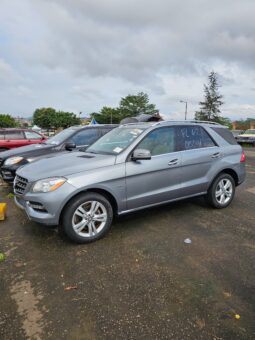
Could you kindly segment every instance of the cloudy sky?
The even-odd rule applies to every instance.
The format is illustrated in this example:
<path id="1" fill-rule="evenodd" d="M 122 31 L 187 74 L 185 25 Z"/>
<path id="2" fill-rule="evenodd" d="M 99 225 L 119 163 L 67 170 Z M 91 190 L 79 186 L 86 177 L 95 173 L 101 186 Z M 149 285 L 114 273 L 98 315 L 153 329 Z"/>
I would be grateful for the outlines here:
<path id="1" fill-rule="evenodd" d="M 207 80 L 208 73 L 212 70 L 218 72 L 224 99 L 223 115 L 235 119 L 255 116 L 255 0 L 74 0 L 0 0 L 0 112 L 23 116 L 31 116 L 35 108 L 49 106 L 59 109 L 87 113 L 100 110 L 102 106 L 117 106 L 121 97 L 143 91 L 149 94 L 150 99 L 167 118 L 184 118 L 184 105 L 179 100 L 188 100 L 188 117 L 193 118 L 194 113 L 199 107 L 198 102 L 203 99 L 203 85 Z"/>

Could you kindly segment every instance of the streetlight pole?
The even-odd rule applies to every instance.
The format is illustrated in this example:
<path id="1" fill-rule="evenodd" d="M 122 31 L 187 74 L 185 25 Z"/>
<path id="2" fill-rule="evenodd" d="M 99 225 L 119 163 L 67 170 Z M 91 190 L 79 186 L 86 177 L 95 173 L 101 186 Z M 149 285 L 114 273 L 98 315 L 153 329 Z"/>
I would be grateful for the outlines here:
<path id="1" fill-rule="evenodd" d="M 185 103 L 185 120 L 187 120 L 187 108 L 188 102 L 186 101 L 180 100 L 181 103 Z"/>

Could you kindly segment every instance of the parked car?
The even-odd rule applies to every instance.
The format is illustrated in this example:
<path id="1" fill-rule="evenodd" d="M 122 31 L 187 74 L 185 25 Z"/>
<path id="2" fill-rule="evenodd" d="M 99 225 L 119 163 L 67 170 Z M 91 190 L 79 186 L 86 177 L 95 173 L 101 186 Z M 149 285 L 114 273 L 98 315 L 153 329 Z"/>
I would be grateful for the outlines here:
<path id="1" fill-rule="evenodd" d="M 28 145 L 41 143 L 47 140 L 47 138 L 43 135 L 30 129 L 23 129 L 10 128 L 6 129 L 0 129 L 0 152 L 16 148 L 21 147 Z"/>
<path id="2" fill-rule="evenodd" d="M 241 144 L 245 143 L 248 144 L 253 144 L 251 145 L 255 146 L 255 130 L 253 129 L 249 129 L 247 130 L 243 133 L 237 136 L 237 142 Z"/>
<path id="3" fill-rule="evenodd" d="M 92 126 L 75 126 L 64 130 L 40 144 L 23 147 L 16 149 L 0 153 L 0 174 L 4 181 L 11 183 L 13 182 L 16 172 L 19 167 L 44 157 L 51 157 L 61 153 L 74 150 L 76 147 L 80 148 L 84 148 L 91 144 L 118 125 L 94 125 Z"/>
<path id="4" fill-rule="evenodd" d="M 114 214 L 118 215 L 190 197 L 204 195 L 207 201 L 215 208 L 225 208 L 230 204 L 234 197 L 236 187 L 245 180 L 245 156 L 242 150 L 229 130 L 221 125 L 199 122 L 164 122 L 154 123 L 142 123 L 122 125 L 106 134 L 83 152 L 74 152 L 57 157 L 54 161 L 47 159 L 43 159 L 18 169 L 14 184 L 15 202 L 20 208 L 24 209 L 31 220 L 48 225 L 55 225 L 60 224 L 63 231 L 70 239 L 78 243 L 85 243 L 97 240 L 105 235 L 111 226 Z"/>
<path id="5" fill-rule="evenodd" d="M 244 130 L 231 130 L 232 133 L 235 138 L 237 139 L 238 136 L 244 133 Z"/>

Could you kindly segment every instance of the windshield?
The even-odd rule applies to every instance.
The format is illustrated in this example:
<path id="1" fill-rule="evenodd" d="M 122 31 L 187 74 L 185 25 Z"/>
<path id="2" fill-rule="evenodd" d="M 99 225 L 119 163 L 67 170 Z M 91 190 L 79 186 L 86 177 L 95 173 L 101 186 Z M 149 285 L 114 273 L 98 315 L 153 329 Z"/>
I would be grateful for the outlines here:
<path id="1" fill-rule="evenodd" d="M 244 134 L 250 134 L 255 135 L 255 130 L 246 130 Z"/>
<path id="2" fill-rule="evenodd" d="M 54 136 L 48 139 L 45 143 L 46 144 L 54 145 L 58 145 L 65 141 L 68 138 L 73 134 L 75 130 L 73 129 L 65 129 Z"/>
<path id="3" fill-rule="evenodd" d="M 85 151 L 88 152 L 95 153 L 110 154 L 118 154 L 129 146 L 144 130 L 145 129 L 132 127 L 123 127 L 121 128 L 117 128 L 112 130 L 97 141 L 90 147 Z"/>

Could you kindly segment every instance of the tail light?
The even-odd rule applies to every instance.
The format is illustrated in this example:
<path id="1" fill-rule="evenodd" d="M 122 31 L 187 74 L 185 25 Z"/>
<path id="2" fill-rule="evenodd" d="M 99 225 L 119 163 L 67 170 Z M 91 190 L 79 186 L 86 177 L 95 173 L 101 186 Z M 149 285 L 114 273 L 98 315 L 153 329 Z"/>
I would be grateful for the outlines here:
<path id="1" fill-rule="evenodd" d="M 246 157 L 244 151 L 242 151 L 241 158 L 240 159 L 240 163 L 244 163 L 246 161 Z"/>

